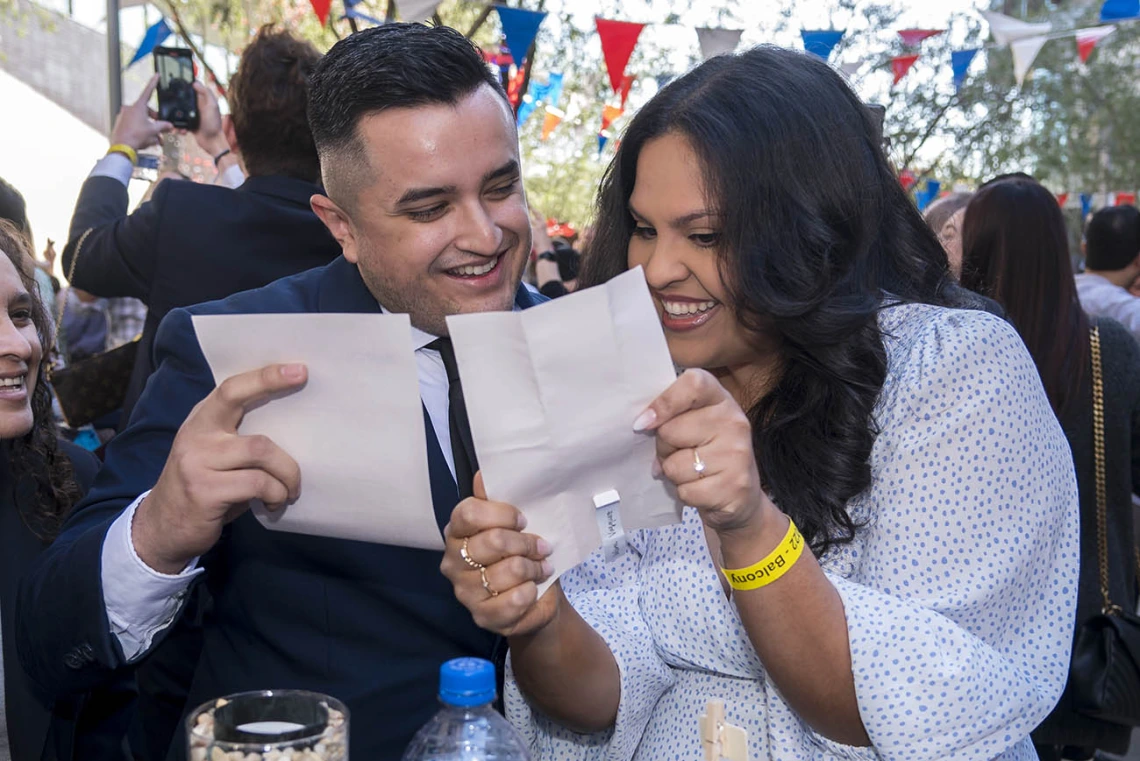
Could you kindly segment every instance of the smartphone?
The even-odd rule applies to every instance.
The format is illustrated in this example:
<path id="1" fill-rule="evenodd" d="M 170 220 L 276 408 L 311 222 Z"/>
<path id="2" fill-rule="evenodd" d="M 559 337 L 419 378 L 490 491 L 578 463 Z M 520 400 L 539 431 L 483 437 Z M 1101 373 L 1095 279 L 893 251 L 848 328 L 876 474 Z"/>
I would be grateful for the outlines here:
<path id="1" fill-rule="evenodd" d="M 158 118 L 163 121 L 168 121 L 177 128 L 193 131 L 199 127 L 199 116 L 197 106 L 197 95 L 193 87 L 195 72 L 192 53 L 189 49 L 164 47 L 160 46 L 153 50 L 156 71 L 160 77 L 157 88 L 158 104 Z"/>

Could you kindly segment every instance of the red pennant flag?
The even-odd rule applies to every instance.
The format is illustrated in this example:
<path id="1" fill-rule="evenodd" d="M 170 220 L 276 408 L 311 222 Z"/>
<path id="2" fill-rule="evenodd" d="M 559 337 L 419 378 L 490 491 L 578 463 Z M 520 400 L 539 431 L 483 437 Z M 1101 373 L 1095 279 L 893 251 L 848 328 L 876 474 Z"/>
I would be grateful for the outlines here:
<path id="1" fill-rule="evenodd" d="M 518 108 L 521 98 L 522 83 L 525 79 L 527 71 L 525 67 L 519 66 L 514 74 L 508 81 L 507 93 L 509 101 L 513 107 Z"/>
<path id="2" fill-rule="evenodd" d="M 1136 199 L 1136 193 L 1132 192 L 1116 192 L 1115 204 L 1116 206 L 1129 205 L 1135 205 Z"/>
<path id="3" fill-rule="evenodd" d="M 310 0 L 312 6 L 323 27 L 326 24 L 329 14 L 331 6 L 331 0 Z"/>
<path id="4" fill-rule="evenodd" d="M 916 54 L 910 55 L 896 57 L 891 60 L 891 67 L 894 74 L 894 79 L 893 84 L 897 85 L 920 56 Z"/>
<path id="5" fill-rule="evenodd" d="M 1068 199 L 1069 195 L 1068 193 L 1061 193 L 1057 195 L 1057 200 L 1060 207 L 1064 207 L 1064 206 Z"/>
<path id="6" fill-rule="evenodd" d="M 1078 53 L 1082 63 L 1086 63 L 1097 44 L 1114 31 L 1116 27 L 1111 25 L 1078 30 L 1075 35 L 1078 47 Z"/>
<path id="7" fill-rule="evenodd" d="M 620 91 L 625 70 L 644 24 L 602 19 L 596 16 L 595 20 L 612 89 L 616 94 Z"/>
<path id="8" fill-rule="evenodd" d="M 602 126 L 601 131 L 607 130 L 614 120 L 623 114 L 623 109 L 610 105 L 606 105 L 603 110 L 602 119 Z"/>
<path id="9" fill-rule="evenodd" d="M 897 31 L 905 46 L 910 47 L 915 47 L 926 39 L 942 34 L 946 30 L 910 29 Z"/>
<path id="10" fill-rule="evenodd" d="M 908 191 L 916 184 L 917 180 L 913 171 L 905 168 L 899 175 L 899 181 L 905 191 Z"/>
<path id="11" fill-rule="evenodd" d="M 624 76 L 621 84 L 620 95 L 621 109 L 624 110 L 631 88 L 633 80 L 631 76 Z"/>

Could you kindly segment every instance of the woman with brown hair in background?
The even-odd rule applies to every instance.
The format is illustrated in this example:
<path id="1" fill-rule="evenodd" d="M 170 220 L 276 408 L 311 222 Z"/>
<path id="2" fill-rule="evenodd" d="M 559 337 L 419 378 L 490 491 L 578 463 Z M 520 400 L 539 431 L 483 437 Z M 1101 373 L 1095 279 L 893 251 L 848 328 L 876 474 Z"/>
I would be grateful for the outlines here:
<path id="1" fill-rule="evenodd" d="M 1131 497 L 1140 480 L 1140 347 L 1128 332 L 1114 320 L 1089 318 L 1080 307 L 1071 266 L 1064 222 L 1055 197 L 1030 176 L 1019 174 L 1002 176 L 982 186 L 967 207 L 963 227 L 963 285 L 1001 303 L 1030 351 L 1049 399 L 1070 444 L 1080 493 L 1081 547 L 1076 627 L 1100 613 L 1103 603 L 1098 564 L 1096 479 L 1094 453 L 1092 350 L 1090 328 L 1097 329 L 1103 380 L 1105 486 L 1110 599 L 1130 611 L 1135 608 L 1137 589 L 1133 562 Z M 1097 749 L 1121 754 L 1128 748 L 1131 727 L 1097 720 L 1076 711 L 1071 678 L 1057 707 L 1032 734 L 1041 760 L 1092 758 Z"/>

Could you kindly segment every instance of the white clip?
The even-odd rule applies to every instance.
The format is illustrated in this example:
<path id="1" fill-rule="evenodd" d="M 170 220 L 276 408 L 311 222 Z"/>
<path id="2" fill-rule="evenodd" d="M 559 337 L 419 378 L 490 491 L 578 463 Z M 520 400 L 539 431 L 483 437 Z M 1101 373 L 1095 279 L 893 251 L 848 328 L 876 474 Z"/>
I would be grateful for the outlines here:
<path id="1" fill-rule="evenodd" d="M 607 562 L 612 562 L 626 549 L 627 543 L 619 509 L 620 505 L 620 496 L 616 490 L 610 490 L 594 496 L 593 500 L 596 508 L 596 518 L 602 541 L 604 556 Z"/>
<path id="2" fill-rule="evenodd" d="M 725 720 L 725 710 L 723 700 L 710 700 L 707 705 L 705 713 L 699 716 L 699 730 L 705 761 L 748 761 L 747 740 L 747 732 L 742 728 L 728 724 Z"/>

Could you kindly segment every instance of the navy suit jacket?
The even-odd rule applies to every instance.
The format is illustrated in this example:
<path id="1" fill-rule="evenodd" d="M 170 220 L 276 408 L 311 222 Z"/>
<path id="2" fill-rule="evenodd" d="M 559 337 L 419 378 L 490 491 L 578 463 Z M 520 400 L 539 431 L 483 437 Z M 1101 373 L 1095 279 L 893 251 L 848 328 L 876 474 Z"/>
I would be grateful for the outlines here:
<path id="1" fill-rule="evenodd" d="M 72 217 L 70 239 L 62 254 L 63 272 L 70 272 L 79 238 L 91 229 L 76 263 L 72 284 L 97 296 L 139 298 L 148 308 L 140 349 L 123 407 L 125 424 L 155 366 L 151 362 L 153 345 L 160 323 L 170 310 L 215 300 L 272 283 L 278 279 L 330 263 L 341 255 L 340 247 L 310 207 L 309 197 L 323 192 L 319 186 L 303 180 L 281 176 L 250 177 L 237 189 L 176 180 L 161 181 L 150 200 L 128 215 L 128 189 L 116 179 L 96 176 L 85 181 Z"/>
<path id="2" fill-rule="evenodd" d="M 228 526 L 217 546 L 200 561 L 215 605 L 204 626 L 204 644 L 186 708 L 231 692 L 269 688 L 302 688 L 328 693 L 346 702 L 352 714 L 351 741 L 353 755 L 369 759 L 398 759 L 415 731 L 435 713 L 438 669 L 443 660 L 461 656 L 491 657 L 499 644 L 493 635 L 477 627 L 440 572 L 438 552 L 269 531 L 247 512 Z M 88 690 L 125 662 L 116 638 L 110 634 L 101 587 L 101 548 L 107 528 L 134 499 L 156 483 L 178 429 L 194 405 L 211 393 L 215 385 L 192 328 L 191 314 L 286 313 L 308 312 L 377 313 L 380 308 L 353 265 L 341 258 L 328 265 L 219 302 L 172 311 L 159 330 L 155 350 L 156 371 L 141 398 L 128 428 L 108 446 L 105 466 L 86 500 L 79 506 L 52 547 L 40 557 L 20 589 L 18 647 L 26 667 L 40 685 L 58 695 Z M 434 511 L 442 528 L 458 500 L 456 487 L 425 410 L 425 427 Z M 521 287 L 515 303 L 523 309 L 545 300 Z M 383 393 L 383 378 L 376 378 L 377 393 Z M 180 732 L 173 748 L 185 747 Z"/>

